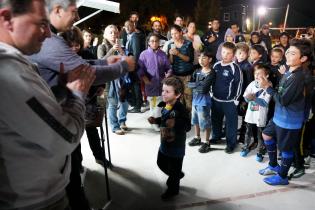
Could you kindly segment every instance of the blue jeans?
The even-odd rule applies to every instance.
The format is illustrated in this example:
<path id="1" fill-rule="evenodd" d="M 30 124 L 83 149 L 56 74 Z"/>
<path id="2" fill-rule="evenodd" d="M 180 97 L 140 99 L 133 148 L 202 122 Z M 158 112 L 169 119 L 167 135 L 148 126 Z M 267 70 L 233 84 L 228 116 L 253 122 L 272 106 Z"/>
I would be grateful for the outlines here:
<path id="1" fill-rule="evenodd" d="M 126 122 L 127 118 L 126 119 L 128 109 L 128 105 L 129 106 L 127 101 L 123 102 L 119 102 L 117 98 L 115 97 L 108 97 L 108 112 L 110 124 L 113 133 L 114 132 L 120 129 L 120 126 L 121 124 Z M 118 112 L 118 118 L 117 115 L 117 110 Z"/>
<path id="2" fill-rule="evenodd" d="M 236 145 L 237 137 L 237 129 L 238 121 L 237 106 L 233 103 L 235 102 L 220 102 L 213 100 L 212 101 L 212 110 L 211 114 L 212 128 L 212 138 L 215 139 L 219 139 L 222 135 L 222 128 L 223 118 L 225 115 L 226 121 L 226 134 L 227 146 L 233 149 Z"/>

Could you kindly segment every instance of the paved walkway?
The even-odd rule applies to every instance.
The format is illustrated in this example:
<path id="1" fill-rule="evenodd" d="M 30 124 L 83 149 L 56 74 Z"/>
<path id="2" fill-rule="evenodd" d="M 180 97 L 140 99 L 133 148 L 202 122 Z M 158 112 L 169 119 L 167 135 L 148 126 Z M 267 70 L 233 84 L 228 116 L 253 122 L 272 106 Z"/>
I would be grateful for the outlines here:
<path id="1" fill-rule="evenodd" d="M 267 185 L 262 181 L 263 177 L 258 174 L 258 170 L 266 166 L 267 162 L 259 163 L 255 161 L 255 152 L 250 153 L 246 158 L 240 157 L 239 152 L 240 148 L 230 156 L 223 151 L 225 145 L 215 145 L 216 150 L 204 154 L 198 153 L 198 147 L 191 147 L 187 146 L 184 160 L 183 169 L 186 175 L 182 180 L 180 194 L 175 198 L 166 202 L 159 199 L 165 188 L 166 176 L 159 170 L 156 164 L 156 158 L 159 145 L 159 133 L 152 130 L 146 120 L 148 112 L 141 114 L 128 114 L 127 124 L 132 130 L 126 135 L 120 136 L 110 133 L 110 140 L 113 168 L 109 173 L 110 181 L 110 189 L 112 200 L 106 208 L 110 210 L 152 210 L 157 209 L 165 210 L 182 209 L 201 210 L 205 209 L 218 210 L 277 210 L 281 209 L 288 210 L 308 210 L 315 209 L 315 159 L 311 163 L 311 168 L 307 170 L 307 174 L 300 179 L 292 180 L 288 186 L 274 187 Z M 93 207 L 100 208 L 106 205 L 106 197 L 104 171 L 102 167 L 95 162 L 85 136 L 82 140 L 83 165 L 88 168 L 85 178 L 86 193 Z M 190 132 L 187 139 L 191 139 L 194 133 Z"/>

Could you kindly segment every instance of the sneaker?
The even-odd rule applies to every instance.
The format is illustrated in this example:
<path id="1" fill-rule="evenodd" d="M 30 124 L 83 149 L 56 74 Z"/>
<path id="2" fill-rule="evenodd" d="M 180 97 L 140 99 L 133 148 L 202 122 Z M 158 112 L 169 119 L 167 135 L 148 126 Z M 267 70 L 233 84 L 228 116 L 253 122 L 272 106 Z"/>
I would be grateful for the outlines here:
<path id="1" fill-rule="evenodd" d="M 106 158 L 105 163 L 104 165 L 104 161 L 100 159 L 95 159 L 95 162 L 100 165 L 104 167 L 105 166 L 107 168 L 112 168 L 113 166 Z"/>
<path id="2" fill-rule="evenodd" d="M 196 146 L 201 145 L 201 138 L 196 138 L 196 137 L 192 139 L 188 144 L 190 146 Z"/>
<path id="3" fill-rule="evenodd" d="M 309 157 L 305 157 L 304 160 L 304 167 L 306 168 L 310 168 L 311 158 L 311 156 L 307 156 Z"/>
<path id="4" fill-rule="evenodd" d="M 203 143 L 201 147 L 200 147 L 198 151 L 201 153 L 206 153 L 210 151 L 211 149 L 210 144 L 207 143 Z"/>
<path id="5" fill-rule="evenodd" d="M 264 178 L 263 181 L 268 184 L 271 185 L 275 186 L 276 185 L 287 185 L 289 184 L 287 176 L 286 178 L 282 178 L 281 176 L 277 174 L 278 175 L 274 175 L 269 177 Z"/>
<path id="6" fill-rule="evenodd" d="M 252 150 L 256 149 L 258 144 L 259 143 L 254 142 L 253 143 L 249 145 L 249 149 Z"/>
<path id="7" fill-rule="evenodd" d="M 122 123 L 120 126 L 121 130 L 124 131 L 128 131 L 128 128 L 125 123 Z"/>
<path id="8" fill-rule="evenodd" d="M 238 143 L 243 144 L 244 144 L 245 140 L 245 138 L 240 136 L 238 139 Z"/>
<path id="9" fill-rule="evenodd" d="M 305 169 L 303 168 L 297 168 L 292 172 L 294 173 L 290 174 L 290 177 L 293 178 L 298 178 L 304 175 L 305 173 Z"/>
<path id="10" fill-rule="evenodd" d="M 260 170 L 259 169 L 259 174 L 265 176 L 270 175 L 274 175 L 279 173 L 280 171 L 280 166 L 278 165 L 274 167 L 273 167 L 269 165 L 265 168 Z"/>
<path id="11" fill-rule="evenodd" d="M 263 156 L 262 154 L 258 153 L 256 155 L 256 161 L 258 162 L 262 162 L 264 157 Z"/>
<path id="12" fill-rule="evenodd" d="M 210 144 L 219 144 L 221 141 L 221 139 L 210 139 Z"/>
<path id="13" fill-rule="evenodd" d="M 248 149 L 242 149 L 241 153 L 240 151 L 240 156 L 245 157 L 248 155 L 249 151 Z"/>
<path id="14" fill-rule="evenodd" d="M 167 200 L 172 198 L 179 194 L 178 190 L 177 192 L 172 191 L 168 189 L 161 195 L 161 199 L 163 200 Z"/>
<path id="15" fill-rule="evenodd" d="M 137 108 L 132 108 L 134 109 L 128 110 L 128 113 L 141 113 L 141 109 Z"/>
<path id="16" fill-rule="evenodd" d="M 159 132 L 160 132 L 160 128 L 158 124 L 152 124 L 152 127 L 154 131 Z"/>
<path id="17" fill-rule="evenodd" d="M 116 134 L 119 135 L 125 135 L 125 132 L 122 130 L 117 130 L 113 132 Z"/>
<path id="18" fill-rule="evenodd" d="M 185 173 L 181 171 L 180 178 L 181 180 L 185 175 Z"/>
<path id="19" fill-rule="evenodd" d="M 234 152 L 234 148 L 228 146 L 225 148 L 225 152 L 228 154 L 232 154 Z"/>

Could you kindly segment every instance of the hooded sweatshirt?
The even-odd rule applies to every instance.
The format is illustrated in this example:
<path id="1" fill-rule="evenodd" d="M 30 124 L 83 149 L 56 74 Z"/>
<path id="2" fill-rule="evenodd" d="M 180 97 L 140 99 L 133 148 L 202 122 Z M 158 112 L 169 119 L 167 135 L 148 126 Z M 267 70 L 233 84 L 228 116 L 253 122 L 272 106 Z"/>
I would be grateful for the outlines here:
<path id="1" fill-rule="evenodd" d="M 65 196 L 65 188 L 69 181 L 70 167 L 70 154 L 78 144 L 84 130 L 84 115 L 85 109 L 83 99 L 75 96 L 69 90 L 69 97 L 62 104 L 58 103 L 54 95 L 45 81 L 40 77 L 36 66 L 28 61 L 20 51 L 11 46 L 0 42 L 0 63 L 1 67 L 0 76 L 0 96 L 1 100 L 0 107 L 0 199 L 0 209 L 41 209 L 56 202 Z"/>
<path id="2" fill-rule="evenodd" d="M 217 61 L 223 60 L 222 59 L 221 53 L 222 51 L 222 46 L 226 41 L 227 43 L 227 38 L 228 36 L 232 36 L 233 38 L 233 43 L 235 39 L 235 34 L 233 32 L 230 28 L 228 28 L 225 34 L 224 41 L 224 42 L 220 44 L 217 51 L 216 56 Z"/>

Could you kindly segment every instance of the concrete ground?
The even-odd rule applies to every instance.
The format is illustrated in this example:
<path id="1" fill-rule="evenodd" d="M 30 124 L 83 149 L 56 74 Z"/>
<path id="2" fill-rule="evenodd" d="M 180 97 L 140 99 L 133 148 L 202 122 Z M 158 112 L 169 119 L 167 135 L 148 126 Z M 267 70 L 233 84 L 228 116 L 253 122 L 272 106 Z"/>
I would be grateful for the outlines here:
<path id="1" fill-rule="evenodd" d="M 214 145 L 215 150 L 205 154 L 198 153 L 198 147 L 187 146 L 183 166 L 185 176 L 181 181 L 180 194 L 172 200 L 162 201 L 160 196 L 166 188 L 165 184 L 167 177 L 159 169 L 156 164 L 156 159 L 159 146 L 159 133 L 154 131 L 146 121 L 149 112 L 139 114 L 128 114 L 127 124 L 132 130 L 122 137 L 109 132 L 110 141 L 111 157 L 114 168 L 108 171 L 111 201 L 107 203 L 107 196 L 105 186 L 104 169 L 96 163 L 90 150 L 86 136 L 82 140 L 83 165 L 87 168 L 84 184 L 87 196 L 93 208 L 101 208 L 105 206 L 110 210 L 170 210 L 179 209 L 202 210 L 206 209 L 217 210 L 277 210 L 281 209 L 288 210 L 308 210 L 315 209 L 315 167 L 315 160 L 311 160 L 311 166 L 303 177 L 290 181 L 290 185 L 277 187 L 269 186 L 262 181 L 263 177 L 258 174 L 259 169 L 266 167 L 267 162 L 259 163 L 255 161 L 255 152 L 251 152 L 247 158 L 239 156 L 240 145 L 237 151 L 229 155 L 223 151 L 225 145 Z M 194 136 L 192 131 L 187 134 L 187 142 Z"/>

